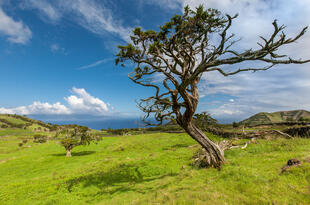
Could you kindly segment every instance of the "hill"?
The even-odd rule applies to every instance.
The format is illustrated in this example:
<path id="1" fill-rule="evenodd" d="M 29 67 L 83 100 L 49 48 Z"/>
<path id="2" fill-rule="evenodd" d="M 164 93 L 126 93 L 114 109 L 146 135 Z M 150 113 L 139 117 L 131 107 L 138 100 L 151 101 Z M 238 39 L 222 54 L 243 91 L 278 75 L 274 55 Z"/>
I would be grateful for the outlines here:
<path id="1" fill-rule="evenodd" d="M 53 127 L 52 125 L 44 123 L 44 122 L 37 120 L 32 119 L 25 116 L 18 115 L 12 114 L 0 114 L 0 128 L 18 128 L 34 130 L 42 131 L 40 130 L 50 131 Z"/>
<path id="2" fill-rule="evenodd" d="M 250 117 L 240 122 L 242 124 L 246 124 L 250 126 L 278 123 L 293 122 L 310 121 L 310 112 L 309 112 L 305 110 L 295 110 L 291 111 L 282 111 L 270 113 L 265 112 L 261 112 Z"/>

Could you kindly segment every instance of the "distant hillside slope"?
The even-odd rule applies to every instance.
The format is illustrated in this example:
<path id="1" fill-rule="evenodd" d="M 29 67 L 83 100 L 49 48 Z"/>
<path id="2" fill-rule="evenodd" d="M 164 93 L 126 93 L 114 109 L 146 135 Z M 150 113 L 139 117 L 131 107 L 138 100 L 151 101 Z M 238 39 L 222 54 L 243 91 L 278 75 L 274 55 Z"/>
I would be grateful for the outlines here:
<path id="1" fill-rule="evenodd" d="M 310 112 L 309 112 L 305 110 L 294 110 L 292 111 L 282 111 L 270 113 L 264 112 L 259 113 L 252 116 L 240 122 L 240 123 L 245 124 L 247 124 L 251 126 L 263 124 L 277 123 L 288 122 L 307 121 L 310 121 Z"/>
<path id="2" fill-rule="evenodd" d="M 47 131 L 46 129 L 50 130 L 52 126 L 41 121 L 32 119 L 25 116 L 16 115 L 10 114 L 0 114 L 0 128 L 20 128 L 36 130 L 41 130 L 45 129 Z"/>

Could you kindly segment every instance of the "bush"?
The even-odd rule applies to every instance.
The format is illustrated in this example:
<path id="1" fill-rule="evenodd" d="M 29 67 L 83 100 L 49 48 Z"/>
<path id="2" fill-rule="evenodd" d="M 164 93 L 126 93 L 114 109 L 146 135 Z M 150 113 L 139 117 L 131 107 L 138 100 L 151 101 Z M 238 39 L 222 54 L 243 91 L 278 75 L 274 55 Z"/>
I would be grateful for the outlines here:
<path id="1" fill-rule="evenodd" d="M 43 143 L 47 142 L 47 136 L 43 135 L 38 134 L 34 135 L 33 140 L 34 143 Z"/>
<path id="2" fill-rule="evenodd" d="M 125 135 L 129 133 L 130 129 L 125 128 L 123 129 L 112 129 L 108 128 L 107 131 L 109 133 L 115 135 Z"/>
<path id="3" fill-rule="evenodd" d="M 10 126 L 3 124 L 2 123 L 1 128 L 8 128 Z"/>
<path id="4" fill-rule="evenodd" d="M 232 124 L 233 128 L 235 128 L 239 127 L 239 123 L 233 122 Z"/>

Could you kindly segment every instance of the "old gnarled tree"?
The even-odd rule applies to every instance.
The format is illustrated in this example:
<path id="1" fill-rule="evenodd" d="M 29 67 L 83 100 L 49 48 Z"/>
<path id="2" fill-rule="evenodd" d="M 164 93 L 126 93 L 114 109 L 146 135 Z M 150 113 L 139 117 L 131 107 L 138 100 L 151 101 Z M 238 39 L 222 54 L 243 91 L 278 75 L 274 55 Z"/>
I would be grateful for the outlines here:
<path id="1" fill-rule="evenodd" d="M 135 63 L 136 67 L 133 72 L 129 74 L 129 78 L 134 82 L 143 86 L 151 87 L 155 89 L 155 95 L 141 100 L 138 105 L 146 114 L 145 119 L 152 116 L 160 123 L 169 118 L 174 118 L 181 127 L 206 150 L 209 165 L 213 167 L 219 168 L 225 160 L 224 152 L 217 144 L 213 142 L 193 123 L 193 119 L 199 100 L 198 84 L 203 73 L 208 72 L 218 72 L 224 76 L 234 75 L 241 72 L 248 71 L 258 71 L 267 70 L 278 64 L 300 64 L 310 62 L 310 61 L 296 60 L 284 55 L 277 54 L 278 49 L 284 45 L 291 44 L 305 34 L 307 27 L 301 30 L 299 34 L 292 38 L 288 38 L 284 32 L 284 26 L 278 26 L 277 21 L 273 22 L 274 31 L 268 38 L 262 37 L 257 49 L 250 49 L 242 51 L 234 50 L 232 46 L 239 41 L 234 39 L 234 35 L 227 34 L 232 22 L 238 16 L 222 15 L 218 10 L 212 9 L 205 9 L 201 6 L 193 10 L 186 6 L 183 15 L 176 15 L 172 17 L 170 21 L 163 25 L 158 32 L 151 30 L 144 31 L 140 28 L 135 28 L 131 37 L 132 43 L 124 46 L 119 46 L 119 52 L 116 59 L 116 64 L 123 64 L 128 60 Z M 242 68 L 231 71 L 225 70 L 222 66 L 254 61 L 264 62 L 266 67 Z"/>

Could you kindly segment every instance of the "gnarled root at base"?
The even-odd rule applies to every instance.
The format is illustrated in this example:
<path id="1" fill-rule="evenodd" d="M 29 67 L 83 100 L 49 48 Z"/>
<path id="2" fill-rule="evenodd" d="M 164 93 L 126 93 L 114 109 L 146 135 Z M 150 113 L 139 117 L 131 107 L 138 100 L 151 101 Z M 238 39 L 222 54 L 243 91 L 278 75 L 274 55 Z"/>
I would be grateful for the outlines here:
<path id="1" fill-rule="evenodd" d="M 200 165 L 197 166 L 199 167 L 213 167 L 219 169 L 220 169 L 222 165 L 225 161 L 224 152 L 217 144 L 213 142 L 205 135 L 203 131 L 201 131 L 198 127 L 191 123 L 184 128 L 187 133 L 203 147 L 203 149 L 200 153 L 200 155 L 198 151 L 198 157 L 199 155 L 197 162 L 201 161 Z"/>
<path id="2" fill-rule="evenodd" d="M 220 169 L 224 162 L 225 161 L 218 161 L 207 152 L 206 149 L 202 148 L 200 148 L 195 154 L 193 157 L 193 161 L 192 165 L 199 168 L 208 168 L 212 167 L 215 168 Z"/>

